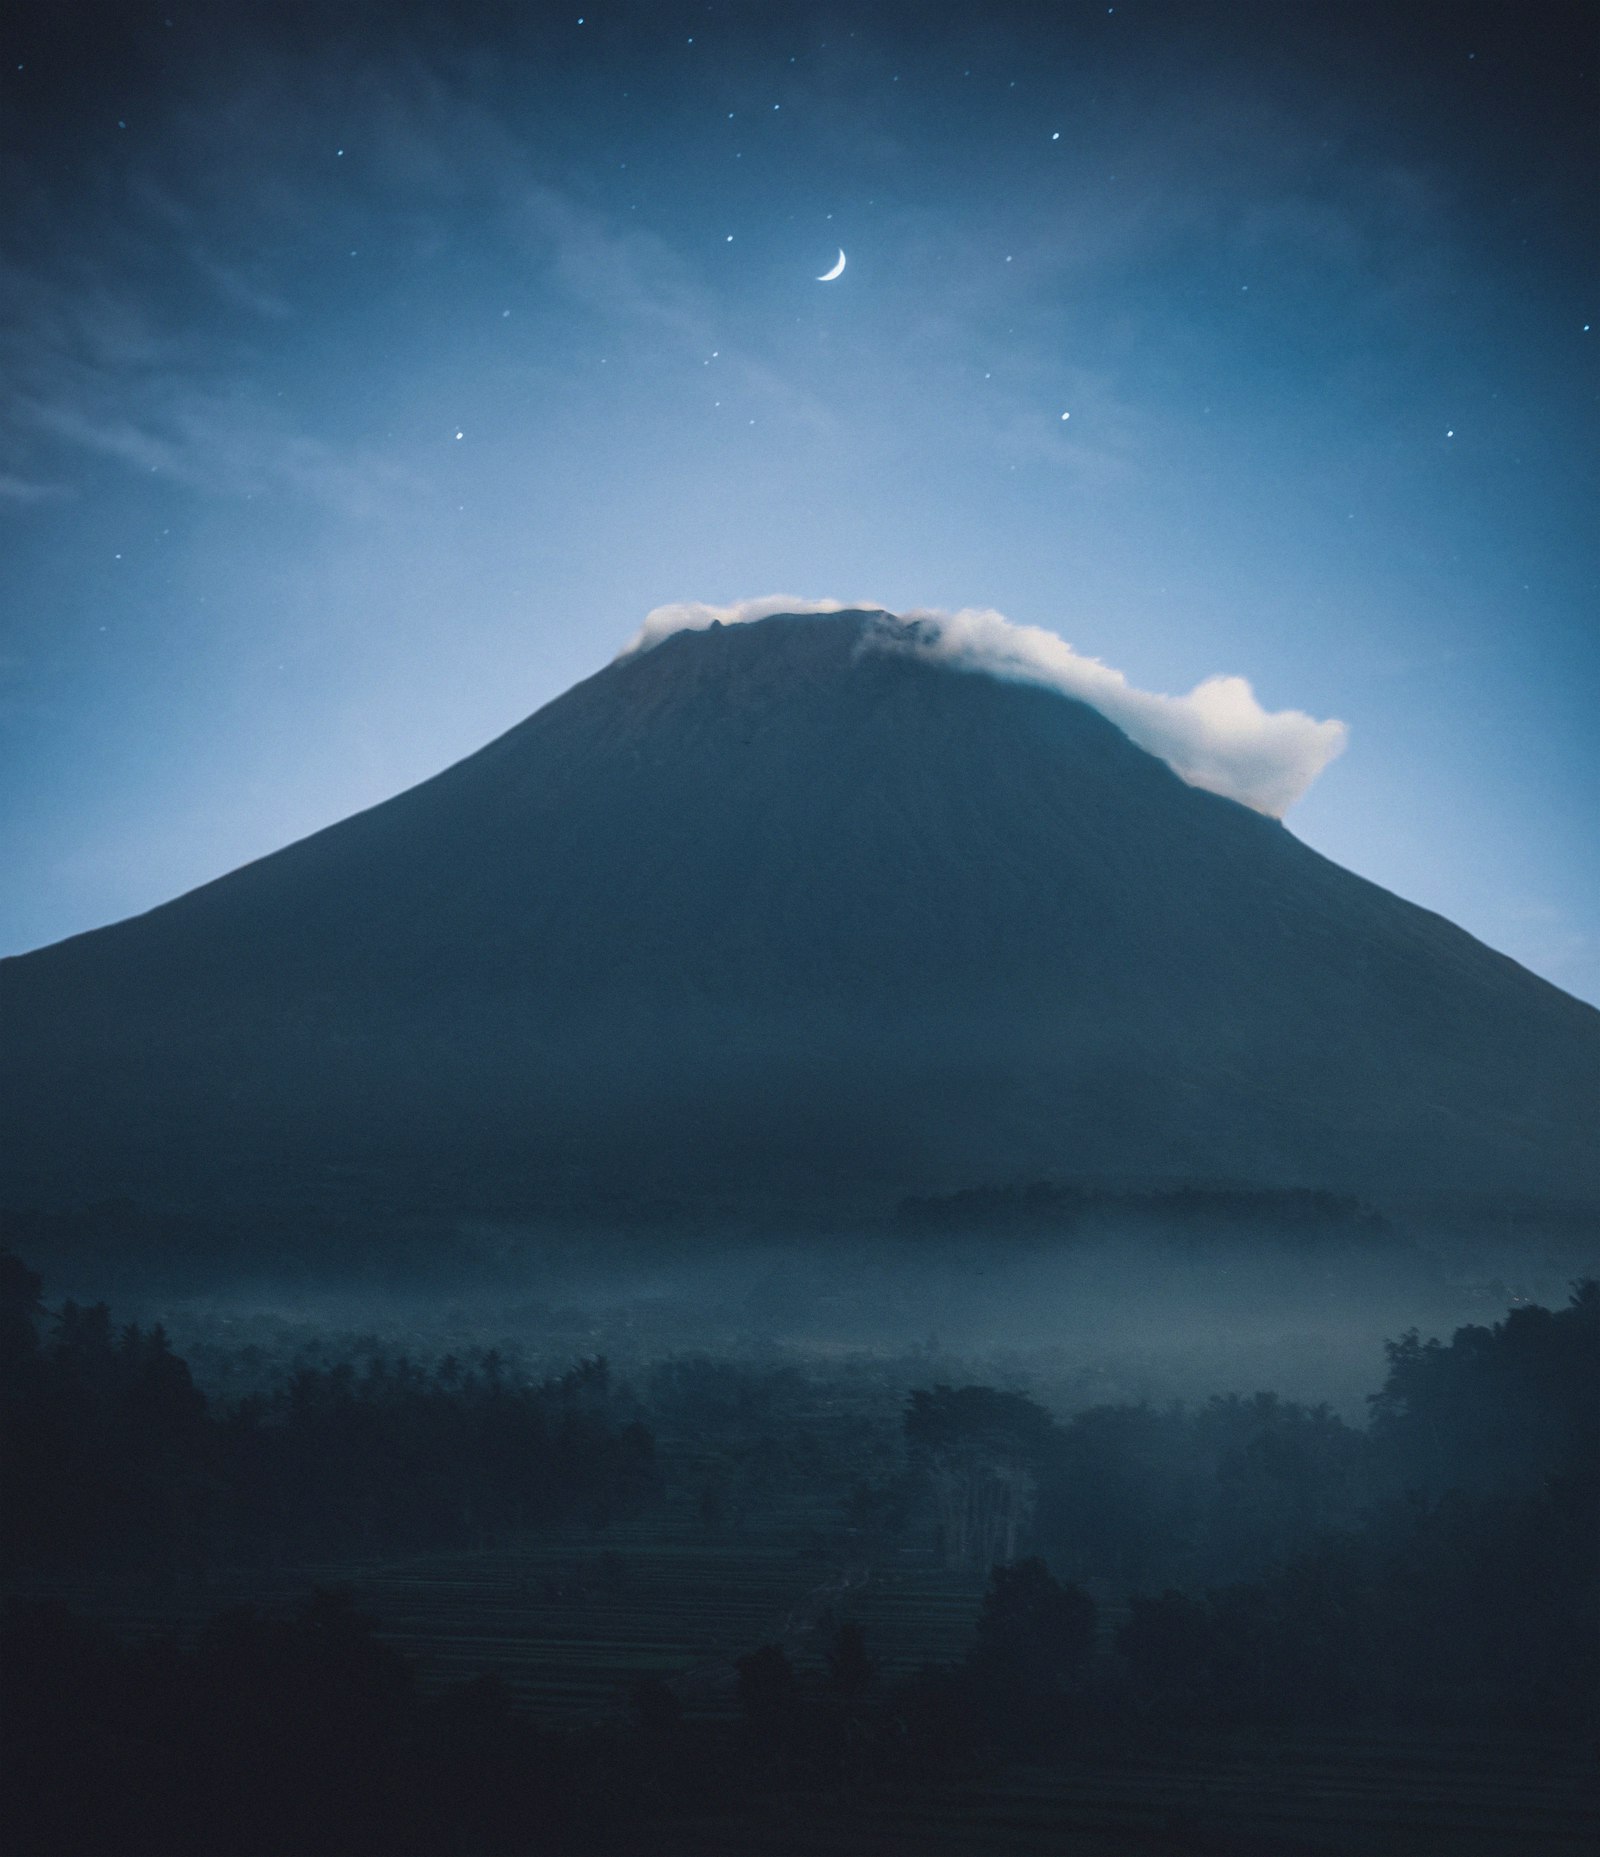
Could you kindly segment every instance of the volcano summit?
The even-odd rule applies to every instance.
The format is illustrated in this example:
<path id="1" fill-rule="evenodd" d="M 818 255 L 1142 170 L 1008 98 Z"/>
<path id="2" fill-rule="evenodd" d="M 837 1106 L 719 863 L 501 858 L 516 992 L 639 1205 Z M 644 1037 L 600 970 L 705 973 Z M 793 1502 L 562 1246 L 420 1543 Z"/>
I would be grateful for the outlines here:
<path id="1" fill-rule="evenodd" d="M 133 920 L 0 964 L 7 1197 L 45 1204 L 113 1189 L 177 1204 L 379 1193 L 414 1205 L 573 1213 L 651 1202 L 888 1208 L 902 1197 L 1040 1180 L 1324 1187 L 1374 1198 L 1455 1188 L 1566 1201 L 1600 1195 L 1600 1015 L 1430 914 L 1329 863 L 1260 811 L 1183 779 L 1095 708 L 1044 684 L 955 668 L 889 615 L 842 610 L 675 631 L 625 655 L 468 759 L 413 790 Z"/>

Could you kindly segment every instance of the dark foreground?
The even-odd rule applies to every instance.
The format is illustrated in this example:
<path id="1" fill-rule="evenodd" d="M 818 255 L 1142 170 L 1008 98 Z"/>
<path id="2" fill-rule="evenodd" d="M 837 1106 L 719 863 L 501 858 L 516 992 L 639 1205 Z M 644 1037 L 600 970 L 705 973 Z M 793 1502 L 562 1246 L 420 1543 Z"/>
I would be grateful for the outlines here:
<path id="1" fill-rule="evenodd" d="M 245 1337 L 198 1347 L 202 1386 L 162 1331 L 117 1326 L 103 1310 L 41 1307 L 38 1279 L 9 1259 L 3 1313 L 5 1787 L 8 1849 L 32 1854 L 162 1853 L 164 1857 L 491 1857 L 497 1853 L 1148 1853 L 1559 1853 L 1592 1848 L 1600 1823 L 1592 1748 L 1600 1716 L 1596 1385 L 1600 1385 L 1600 1293 L 1584 1284 L 1565 1309 L 1519 1308 L 1497 1325 L 1395 1342 L 1365 1424 L 1265 1394 L 1180 1405 L 1098 1404 L 1055 1415 L 1015 1385 L 917 1383 L 919 1362 L 661 1360 L 626 1383 L 595 1359 L 538 1379 L 505 1347 L 411 1360 L 361 1338 Z"/>
<path id="2" fill-rule="evenodd" d="M 1511 1857 L 1558 1857 L 1592 1850 L 1600 1805 L 1591 1751 L 1583 1744 L 1552 1745 L 1537 1737 L 1407 1735 L 1388 1731 L 1337 1736 L 1196 1734 L 1173 1741 L 1091 1743 L 1047 1766 L 1017 1766 L 999 1777 L 962 1786 L 885 1790 L 831 1798 L 797 1795 L 764 1800 L 740 1816 L 695 1822 L 644 1848 L 683 1857 L 803 1857 L 910 1857 L 923 1852 L 954 1857 L 1277 1857 L 1367 1857 Z"/>

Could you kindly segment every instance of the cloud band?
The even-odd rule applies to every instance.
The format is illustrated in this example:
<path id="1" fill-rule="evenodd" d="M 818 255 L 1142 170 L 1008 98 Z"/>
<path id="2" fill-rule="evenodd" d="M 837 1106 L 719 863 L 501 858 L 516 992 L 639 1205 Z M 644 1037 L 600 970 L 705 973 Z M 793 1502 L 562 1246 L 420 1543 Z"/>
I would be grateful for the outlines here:
<path id="1" fill-rule="evenodd" d="M 1122 672 L 1082 654 L 1046 628 L 1015 624 L 993 609 L 914 609 L 895 616 L 902 622 L 867 634 L 866 648 L 913 654 L 955 669 L 1046 687 L 1091 705 L 1190 784 L 1227 797 L 1272 817 L 1281 817 L 1346 745 L 1349 731 L 1342 721 L 1316 719 L 1298 710 L 1266 711 L 1245 678 L 1227 675 L 1208 677 L 1186 695 L 1174 696 L 1138 689 Z M 647 650 L 675 632 L 756 621 L 777 615 L 886 610 L 874 602 L 804 601 L 781 595 L 722 606 L 686 601 L 654 608 L 626 650 Z"/>

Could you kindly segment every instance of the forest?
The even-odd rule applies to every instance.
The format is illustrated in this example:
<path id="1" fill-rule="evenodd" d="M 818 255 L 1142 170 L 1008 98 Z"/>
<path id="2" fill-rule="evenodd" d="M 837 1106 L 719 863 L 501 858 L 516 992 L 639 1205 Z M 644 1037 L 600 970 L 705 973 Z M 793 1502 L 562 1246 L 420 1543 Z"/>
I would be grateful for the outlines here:
<path id="1" fill-rule="evenodd" d="M 851 1849 L 849 1826 L 942 1786 L 1269 1735 L 1500 1735 L 1563 1748 L 1600 1728 L 1600 1284 L 1579 1282 L 1564 1308 L 1525 1305 L 1439 1340 L 1408 1332 L 1388 1343 L 1364 1422 L 1266 1391 L 1055 1410 L 1018 1384 L 909 1383 L 905 1359 L 736 1361 L 684 1353 L 620 1374 L 598 1356 L 540 1375 L 510 1347 L 408 1357 L 368 1341 L 178 1350 L 162 1327 L 117 1322 L 105 1306 L 48 1305 L 40 1277 L 9 1252 L 0 1263 L 0 1562 L 4 1576 L 5 1786 L 16 1849 L 40 1852 L 438 1853 L 724 1849 L 798 1799 L 834 1815 L 833 1849 Z M 468 1593 L 498 1608 L 479 1670 L 439 1655 L 468 1619 Z M 616 1643 L 568 1687 L 538 1671 L 605 1627 Z M 707 1610 L 706 1638 L 686 1656 L 651 1639 L 661 1616 Z M 433 1579 L 441 1618 L 424 1618 L 394 1568 Z M 1163 1821 L 1137 1850 L 1214 1848 Z"/>

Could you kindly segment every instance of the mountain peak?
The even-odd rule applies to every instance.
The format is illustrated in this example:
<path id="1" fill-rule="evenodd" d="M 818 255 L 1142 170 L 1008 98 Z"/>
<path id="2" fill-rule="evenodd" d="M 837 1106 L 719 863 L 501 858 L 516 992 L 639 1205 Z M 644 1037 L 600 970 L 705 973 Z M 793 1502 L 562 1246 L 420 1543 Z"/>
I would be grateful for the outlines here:
<path id="1" fill-rule="evenodd" d="M 353 1170 L 418 1206 L 598 1204 L 611 1195 L 891 1205 L 903 1197 L 1041 1179 L 1216 1180 L 1383 1195 L 1451 1186 L 1579 1199 L 1599 1192 L 1600 1016 L 1433 916 L 1333 866 L 1263 815 L 1179 776 L 1101 709 L 1039 676 L 972 662 L 965 646 L 999 636 L 980 619 L 840 607 L 662 631 L 467 760 L 400 796 L 132 921 L 0 965 L 0 1114 L 11 1133 L 12 1195 L 128 1190 L 148 1196 L 286 1195 L 310 1203 Z"/>
<path id="2" fill-rule="evenodd" d="M 1348 731 L 1341 721 L 1318 721 L 1298 710 L 1265 711 L 1247 680 L 1235 675 L 1214 675 L 1179 697 L 1139 690 L 1123 673 L 1078 652 L 1052 631 L 1014 623 L 993 609 L 914 609 L 898 614 L 870 604 L 796 600 L 778 595 L 721 606 L 689 602 L 655 608 L 622 654 L 624 658 L 649 651 L 676 634 L 805 618 L 853 628 L 858 650 L 902 653 L 958 670 L 1049 689 L 1090 705 L 1189 783 L 1279 818 L 1346 745 Z"/>

